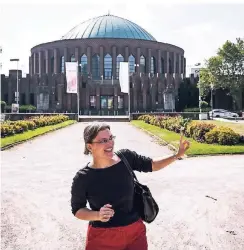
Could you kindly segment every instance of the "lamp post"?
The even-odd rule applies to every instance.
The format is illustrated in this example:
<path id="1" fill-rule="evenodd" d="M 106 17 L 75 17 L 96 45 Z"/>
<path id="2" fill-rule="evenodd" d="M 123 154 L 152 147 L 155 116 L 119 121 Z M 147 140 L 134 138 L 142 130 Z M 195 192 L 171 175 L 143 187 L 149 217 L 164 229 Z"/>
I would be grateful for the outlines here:
<path id="1" fill-rule="evenodd" d="M 13 58 L 15 59 L 10 59 L 11 63 L 12 61 L 17 62 L 17 79 L 16 86 L 17 84 L 16 89 L 16 101 L 18 105 L 19 103 L 19 88 L 18 84 L 19 86 L 18 82 L 19 84 L 18 73 L 18 65 L 19 59 L 17 58 Z"/>
<path id="2" fill-rule="evenodd" d="M 80 78 L 80 74 L 82 78 L 82 75 L 83 65 L 78 63 L 80 62 L 78 60 L 77 63 L 77 117 L 79 118 L 77 118 L 79 122 L 80 108 L 80 95 L 79 90 L 80 92 L 80 85 L 79 87 L 80 80 L 79 82 Z M 80 73 L 79 75 L 79 67 L 81 68 Z"/>
<path id="3" fill-rule="evenodd" d="M 214 87 L 212 82 L 211 84 L 211 108 L 212 120 L 213 118 L 213 87 Z"/>
<path id="4" fill-rule="evenodd" d="M 200 117 L 201 119 L 201 111 L 202 113 L 201 106 L 201 90 L 200 75 L 200 67 L 199 69 L 199 103 Z M 195 66 L 201 66 L 201 63 L 196 63 Z"/>
<path id="5" fill-rule="evenodd" d="M 2 66 L 2 62 L 0 60 L 0 71 L 1 73 Z M 0 54 L 2 54 L 2 46 L 0 46 Z"/>

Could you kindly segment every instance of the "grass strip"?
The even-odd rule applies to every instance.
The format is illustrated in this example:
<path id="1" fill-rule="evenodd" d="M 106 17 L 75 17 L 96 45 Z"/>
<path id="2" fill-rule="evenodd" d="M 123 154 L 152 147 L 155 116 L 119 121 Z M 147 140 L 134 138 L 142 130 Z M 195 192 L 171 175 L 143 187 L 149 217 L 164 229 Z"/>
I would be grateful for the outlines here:
<path id="1" fill-rule="evenodd" d="M 191 143 L 191 147 L 189 149 L 186 153 L 187 156 L 211 155 L 233 154 L 244 154 L 244 144 L 240 144 L 231 146 L 214 144 L 199 143 L 191 138 L 185 138 Z M 134 120 L 130 122 L 133 125 L 160 138 L 163 142 L 172 146 L 178 148 L 179 144 L 180 134 L 174 133 L 176 132 L 169 131 L 153 125 L 148 124 L 143 121 L 138 120 Z"/>
<path id="2" fill-rule="evenodd" d="M 6 138 L 1 138 L 1 151 L 10 147 L 26 141 L 38 136 L 45 134 L 49 132 L 57 130 L 68 126 L 77 122 L 74 120 L 69 120 L 58 124 L 52 125 L 47 126 L 38 128 L 34 130 L 29 130 L 21 134 L 17 134 L 10 136 L 4 137 Z"/>

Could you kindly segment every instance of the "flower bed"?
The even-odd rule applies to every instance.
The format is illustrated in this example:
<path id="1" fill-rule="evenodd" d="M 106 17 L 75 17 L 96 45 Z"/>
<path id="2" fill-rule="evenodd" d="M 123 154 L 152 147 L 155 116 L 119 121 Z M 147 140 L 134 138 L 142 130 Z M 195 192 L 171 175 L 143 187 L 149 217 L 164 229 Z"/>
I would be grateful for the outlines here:
<path id="1" fill-rule="evenodd" d="M 53 116 L 39 116 L 33 117 L 27 120 L 11 121 L 6 121 L 2 123 L 1 124 L 1 138 L 5 137 L 10 136 L 17 134 L 19 134 L 29 130 L 33 130 L 40 127 L 48 126 L 57 124 L 69 120 L 69 117 L 64 115 L 55 115 Z"/>
<path id="2" fill-rule="evenodd" d="M 178 133 L 182 132 L 185 136 L 193 139 L 198 142 L 211 144 L 230 145 L 235 145 L 241 142 L 241 136 L 230 128 L 216 126 L 216 125 L 204 122 L 198 122 L 192 121 L 188 119 L 184 119 L 180 116 L 173 117 L 165 116 L 146 115 L 142 115 L 137 119 L 143 121 L 149 124 L 157 126 L 164 129 Z"/>

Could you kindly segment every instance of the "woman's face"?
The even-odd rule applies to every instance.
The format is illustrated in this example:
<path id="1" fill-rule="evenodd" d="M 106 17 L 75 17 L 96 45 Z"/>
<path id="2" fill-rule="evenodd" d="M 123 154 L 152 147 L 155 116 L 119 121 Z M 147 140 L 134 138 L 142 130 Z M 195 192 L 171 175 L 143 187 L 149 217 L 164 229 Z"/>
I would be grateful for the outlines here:
<path id="1" fill-rule="evenodd" d="M 111 158 L 113 157 L 114 143 L 114 137 L 109 129 L 107 129 L 99 132 L 95 138 L 93 139 L 92 143 L 90 143 L 88 144 L 88 148 L 91 152 L 93 156 L 103 158 Z"/>

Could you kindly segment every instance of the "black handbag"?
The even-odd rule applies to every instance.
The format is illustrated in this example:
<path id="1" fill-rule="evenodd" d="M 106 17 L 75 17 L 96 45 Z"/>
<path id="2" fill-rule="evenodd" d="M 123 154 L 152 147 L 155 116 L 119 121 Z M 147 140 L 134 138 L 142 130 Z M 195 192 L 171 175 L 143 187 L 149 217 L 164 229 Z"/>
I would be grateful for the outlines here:
<path id="1" fill-rule="evenodd" d="M 134 183 L 134 200 L 133 204 L 136 210 L 139 214 L 142 220 L 148 223 L 150 223 L 155 220 L 156 217 L 159 211 L 159 208 L 151 193 L 149 189 L 146 185 L 142 185 L 138 180 L 135 174 L 126 158 L 120 150 L 117 154 L 119 156 L 126 166 L 133 179 Z"/>

